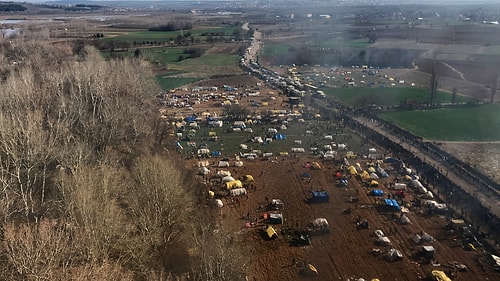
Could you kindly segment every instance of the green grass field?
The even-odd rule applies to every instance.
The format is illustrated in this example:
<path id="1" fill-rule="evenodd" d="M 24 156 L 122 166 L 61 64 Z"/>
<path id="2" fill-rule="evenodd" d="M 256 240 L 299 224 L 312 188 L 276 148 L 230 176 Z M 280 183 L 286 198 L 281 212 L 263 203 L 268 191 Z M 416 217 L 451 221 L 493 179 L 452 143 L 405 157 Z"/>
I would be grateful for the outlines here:
<path id="1" fill-rule="evenodd" d="M 263 50 L 262 55 L 265 56 L 282 55 L 288 53 L 290 46 L 286 45 L 273 45 L 265 44 Z"/>
<path id="2" fill-rule="evenodd" d="M 270 143 L 260 144 L 249 141 L 254 134 L 263 137 L 267 134 L 267 129 L 275 126 L 270 124 L 262 125 L 248 125 L 253 129 L 253 133 L 239 132 L 229 132 L 230 125 L 226 125 L 222 128 L 210 128 L 203 126 L 195 132 L 195 136 L 190 140 L 195 142 L 197 146 L 203 143 L 207 143 L 211 151 L 221 151 L 222 156 L 231 156 L 239 152 L 244 150 L 240 148 L 240 144 L 246 144 L 248 147 L 247 151 L 254 150 L 259 150 L 262 152 L 270 152 L 277 156 L 281 152 L 286 152 L 290 153 L 292 147 L 300 147 L 305 149 L 304 155 L 311 155 L 310 147 L 316 147 L 323 148 L 323 145 L 330 144 L 331 140 L 325 139 L 324 136 L 330 133 L 334 137 L 333 141 L 340 143 L 348 143 L 346 151 L 352 150 L 357 154 L 366 153 L 367 149 L 364 142 L 340 128 L 333 127 L 330 123 L 310 121 L 305 123 L 291 123 L 286 130 L 280 130 L 280 133 L 287 135 L 285 140 L 274 140 Z M 184 154 L 189 155 L 196 154 L 194 147 L 188 147 L 186 139 L 181 142 L 184 147 Z M 215 131 L 218 137 L 218 141 L 210 141 L 208 135 L 208 131 Z M 315 134 L 308 135 L 304 134 L 307 130 L 311 130 Z M 294 143 L 299 140 L 301 144 Z"/>
<path id="3" fill-rule="evenodd" d="M 182 78 L 168 77 L 170 76 L 165 74 L 159 74 L 161 75 L 156 75 L 155 78 L 157 82 L 163 90 L 168 90 L 178 88 L 184 85 L 190 84 L 195 82 L 201 80 L 201 78 Z M 174 75 L 175 74 L 170 74 L 170 75 Z"/>
<path id="4" fill-rule="evenodd" d="M 408 111 L 385 113 L 381 115 L 384 119 L 388 120 L 426 139 L 445 141 L 500 141 L 500 104 L 494 104 L 492 105 L 485 105 L 455 108 L 436 109 L 432 110 Z"/>
<path id="5" fill-rule="evenodd" d="M 365 48 L 372 44 L 370 42 L 369 44 L 367 39 L 361 39 L 359 40 L 352 40 L 348 41 L 342 40 L 324 40 L 310 41 L 305 43 L 305 44 L 310 46 L 327 47 L 338 47 L 359 48 Z"/>
<path id="6" fill-rule="evenodd" d="M 357 87 L 355 88 L 332 88 L 324 89 L 325 93 L 338 99 L 343 103 L 355 108 L 364 107 L 368 105 L 375 105 L 383 107 L 400 105 L 404 100 L 414 100 L 418 102 L 428 102 L 430 97 L 430 93 L 428 89 L 415 88 L 397 87 L 372 88 L 368 87 Z M 436 100 L 437 103 L 451 103 L 452 94 L 439 91 Z M 462 96 L 457 96 L 457 102 L 460 103 L 473 101 L 473 99 Z"/>
<path id="7" fill-rule="evenodd" d="M 223 27 L 207 29 L 201 29 L 178 31 L 137 31 L 125 33 L 112 37 L 106 37 L 100 40 L 106 41 L 129 42 L 148 42 L 152 41 L 163 42 L 167 42 L 174 39 L 179 35 L 183 36 L 190 32 L 194 39 L 198 39 L 204 42 L 210 36 L 215 36 L 220 37 L 220 35 L 225 38 L 232 36 L 234 31 L 240 29 L 239 25 L 234 27 Z"/>

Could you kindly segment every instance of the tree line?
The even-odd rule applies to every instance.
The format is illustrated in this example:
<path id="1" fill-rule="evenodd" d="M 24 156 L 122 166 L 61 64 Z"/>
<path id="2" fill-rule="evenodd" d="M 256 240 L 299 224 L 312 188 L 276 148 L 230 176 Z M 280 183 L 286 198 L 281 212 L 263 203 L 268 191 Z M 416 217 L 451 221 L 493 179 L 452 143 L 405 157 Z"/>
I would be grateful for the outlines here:
<path id="1" fill-rule="evenodd" d="M 152 99 L 159 90 L 150 72 L 136 59 L 104 60 L 96 49 L 86 46 L 75 48 L 69 44 L 49 45 L 26 43 L 17 45 L 8 44 L 0 45 L 0 71 L 3 75 L 0 90 L 0 219 L 1 226 L 0 261 L 0 275 L 6 280 L 172 280 L 172 273 L 190 274 L 190 280 L 241 280 L 246 263 L 245 259 L 225 234 L 214 235 L 215 226 L 211 222 L 201 218 L 211 216 L 194 207 L 197 199 L 192 191 L 199 187 L 189 174 L 177 164 L 176 158 L 158 147 L 157 136 L 166 127 L 158 117 Z"/>

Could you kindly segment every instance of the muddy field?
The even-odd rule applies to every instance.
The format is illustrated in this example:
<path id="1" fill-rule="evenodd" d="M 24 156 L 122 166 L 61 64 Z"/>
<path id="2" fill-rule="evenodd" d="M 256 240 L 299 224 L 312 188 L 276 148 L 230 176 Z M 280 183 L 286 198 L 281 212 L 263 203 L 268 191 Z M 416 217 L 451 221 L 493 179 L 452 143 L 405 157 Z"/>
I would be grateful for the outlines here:
<path id="1" fill-rule="evenodd" d="M 435 269 L 445 271 L 455 280 L 496 280 L 498 276 L 487 254 L 480 248 L 472 250 L 462 243 L 460 234 L 451 232 L 443 227 L 453 215 L 449 212 L 429 214 L 428 207 L 417 207 L 413 201 L 421 198 L 411 190 L 406 191 L 404 198 L 397 197 L 396 190 L 389 188 L 397 181 L 403 178 L 388 164 L 383 164 L 390 177 L 379 180 L 379 189 L 385 193 L 382 197 L 368 195 L 374 187 L 367 187 L 367 181 L 355 176 L 350 176 L 340 161 L 340 157 L 324 162 L 309 153 L 286 156 L 245 160 L 243 167 L 217 168 L 218 158 L 209 159 L 211 174 L 204 177 L 197 176 L 200 182 L 205 180 L 207 184 L 203 194 L 207 194 L 209 190 L 224 190 L 218 179 L 210 180 L 217 170 L 228 170 L 235 179 L 251 174 L 256 180 L 246 184 L 249 194 L 238 197 L 223 197 L 223 208 L 214 207 L 208 199 L 207 205 L 212 206 L 214 214 L 221 227 L 232 234 L 236 241 L 245 247 L 251 260 L 248 272 L 248 280 L 350 280 L 378 278 L 382 280 L 429 280 L 430 271 Z M 310 245 L 291 247 L 289 234 L 306 228 L 311 220 L 324 217 L 329 223 L 329 233 L 310 236 Z M 270 223 L 264 219 L 268 202 L 273 199 L 281 199 L 284 203 L 282 224 L 273 225 L 278 235 L 278 239 L 270 239 L 262 230 Z M 384 208 L 383 199 L 389 196 L 395 197 L 410 208 L 406 215 L 412 223 L 406 224 L 401 223 L 401 213 Z M 200 82 L 205 86 L 228 84 L 252 87 L 260 82 L 253 79 L 248 80 L 246 85 L 244 76 L 231 79 Z M 329 193 L 329 202 L 308 205 L 306 201 L 311 195 L 311 191 L 322 191 Z M 418 254 L 424 244 L 435 247 L 435 257 L 429 260 L 420 258 Z M 378 229 L 383 231 L 391 242 L 390 246 L 379 245 L 374 232 Z M 413 241 L 414 235 L 425 233 L 433 237 L 435 241 L 417 244 Z M 194 106 L 194 112 L 221 111 L 222 107 L 214 107 L 208 104 Z M 399 250 L 403 256 L 401 260 L 387 261 L 387 253 L 392 248 Z M 346 187 L 337 187 L 337 171 L 350 182 Z M 308 275 L 304 272 L 304 264 L 313 264 L 319 273 Z M 367 168 L 368 160 L 355 158 L 351 163 L 359 163 L 363 168 Z M 195 172 L 197 160 L 187 160 L 186 165 Z M 359 229 L 356 221 L 368 221 L 369 228 Z M 278 109 L 282 104 L 282 95 L 270 105 Z M 317 161 L 322 169 L 311 169 L 310 164 Z M 247 100 L 241 98 L 240 105 L 249 107 Z M 457 265 L 466 265 L 469 270 L 461 271 Z M 261 86 L 263 92 L 272 90 Z M 235 158 L 230 158 L 230 163 L 234 163 Z M 346 209 L 350 209 L 350 213 L 346 214 Z"/>

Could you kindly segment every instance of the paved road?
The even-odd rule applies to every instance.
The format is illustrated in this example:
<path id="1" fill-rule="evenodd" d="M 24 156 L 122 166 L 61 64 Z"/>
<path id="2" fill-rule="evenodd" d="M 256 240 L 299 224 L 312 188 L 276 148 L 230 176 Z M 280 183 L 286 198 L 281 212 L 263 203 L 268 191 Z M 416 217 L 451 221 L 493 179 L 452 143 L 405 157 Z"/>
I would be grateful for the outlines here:
<path id="1" fill-rule="evenodd" d="M 446 177 L 454 184 L 460 187 L 469 194 L 478 198 L 479 200 L 485 207 L 490 209 L 491 213 L 500 218 L 500 192 L 496 190 L 484 191 L 486 190 L 478 188 L 479 184 L 471 179 L 466 177 L 457 169 L 444 164 L 443 161 L 432 156 L 415 143 L 414 144 L 406 142 L 392 132 L 382 126 L 380 126 L 372 120 L 362 116 L 352 116 L 353 119 L 371 128 L 380 134 L 396 143 L 400 143 L 403 147 L 414 154 L 419 159 L 437 168 L 441 172 L 442 176 Z"/>

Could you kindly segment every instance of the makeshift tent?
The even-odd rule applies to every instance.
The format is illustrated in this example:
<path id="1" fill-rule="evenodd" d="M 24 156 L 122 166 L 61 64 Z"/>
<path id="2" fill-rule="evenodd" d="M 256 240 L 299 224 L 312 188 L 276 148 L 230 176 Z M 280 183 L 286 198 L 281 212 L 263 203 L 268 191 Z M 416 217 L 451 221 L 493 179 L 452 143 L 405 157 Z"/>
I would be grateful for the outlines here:
<path id="1" fill-rule="evenodd" d="M 445 272 L 438 270 L 432 270 L 431 273 L 434 280 L 439 281 L 451 281 L 451 279 L 447 276 Z"/>
<path id="2" fill-rule="evenodd" d="M 407 216 L 406 215 L 402 215 L 400 219 L 400 222 L 403 224 L 411 224 L 411 222 Z"/>
<path id="3" fill-rule="evenodd" d="M 270 213 L 268 216 L 268 222 L 271 224 L 282 224 L 283 222 L 283 215 L 280 213 Z"/>
<path id="4" fill-rule="evenodd" d="M 385 163 L 396 163 L 400 161 L 401 160 L 391 157 L 386 157 L 384 160 Z"/>
<path id="5" fill-rule="evenodd" d="M 209 189 L 208 194 L 210 198 L 214 198 L 215 196 L 215 192 L 211 190 L 210 191 Z"/>
<path id="6" fill-rule="evenodd" d="M 200 167 L 199 172 L 201 175 L 206 175 L 210 173 L 210 171 L 207 167 L 203 166 L 205 167 Z"/>
<path id="7" fill-rule="evenodd" d="M 230 166 L 228 161 L 219 161 L 218 163 L 218 167 L 228 167 Z"/>
<path id="8" fill-rule="evenodd" d="M 321 169 L 321 165 L 317 162 L 313 162 L 311 165 L 311 169 L 319 170 Z"/>
<path id="9" fill-rule="evenodd" d="M 253 182 L 254 180 L 253 176 L 251 175 L 245 175 L 242 180 L 245 182 Z"/>
<path id="10" fill-rule="evenodd" d="M 395 183 L 394 185 L 394 189 L 397 190 L 406 190 L 406 184 L 402 183 Z"/>
<path id="11" fill-rule="evenodd" d="M 249 147 L 245 144 L 240 144 L 239 148 L 240 147 L 242 149 L 246 149 Z"/>
<path id="12" fill-rule="evenodd" d="M 384 194 L 383 190 L 377 189 L 373 189 L 375 190 L 372 190 L 370 194 L 374 196 L 383 196 Z"/>
<path id="13" fill-rule="evenodd" d="M 369 184 L 371 187 L 375 187 L 379 186 L 379 183 L 375 180 L 371 180 Z"/>
<path id="14" fill-rule="evenodd" d="M 303 269 L 303 274 L 306 275 L 318 275 L 318 272 L 316 268 L 311 264 L 306 264 L 304 268 Z"/>
<path id="15" fill-rule="evenodd" d="M 355 167 L 351 165 L 351 166 L 348 167 L 348 168 L 350 175 L 357 175 L 358 173 Z"/>
<path id="16" fill-rule="evenodd" d="M 284 140 L 286 139 L 286 135 L 284 134 L 275 134 L 274 137 L 274 139 L 279 140 Z"/>
<path id="17" fill-rule="evenodd" d="M 374 233 L 377 238 L 385 237 L 385 235 L 382 230 L 378 229 L 374 231 Z"/>
<path id="18" fill-rule="evenodd" d="M 226 176 L 222 178 L 222 182 L 231 182 L 236 180 L 231 176 Z"/>
<path id="19" fill-rule="evenodd" d="M 433 246 L 422 246 L 421 252 L 422 251 L 424 257 L 428 259 L 430 259 L 434 258 L 435 254 L 435 250 Z"/>
<path id="20" fill-rule="evenodd" d="M 235 181 L 227 182 L 226 183 L 226 188 L 229 189 L 238 188 L 242 188 L 243 186 L 241 181 L 239 180 L 233 180 Z"/>
<path id="21" fill-rule="evenodd" d="M 326 218 L 318 218 L 311 220 L 310 225 L 315 229 L 327 229 L 329 226 L 329 224 Z"/>
<path id="22" fill-rule="evenodd" d="M 284 208 L 284 202 L 283 204 L 282 200 L 278 199 L 272 199 L 269 206 L 271 209 L 280 210 Z"/>
<path id="23" fill-rule="evenodd" d="M 391 242 L 389 238 L 385 236 L 378 238 L 378 243 L 381 245 L 386 246 L 391 245 Z"/>
<path id="24" fill-rule="evenodd" d="M 207 160 L 203 160 L 205 161 L 198 161 L 197 164 L 198 167 L 206 167 L 210 165 L 209 161 Z"/>
<path id="25" fill-rule="evenodd" d="M 247 194 L 247 190 L 244 188 L 234 188 L 236 189 L 231 189 L 230 191 L 230 195 L 232 196 L 236 196 L 243 195 Z"/>
<path id="26" fill-rule="evenodd" d="M 389 176 L 385 170 L 381 167 L 380 166 L 376 168 L 376 171 L 377 173 L 381 178 L 385 178 Z"/>
<path id="27" fill-rule="evenodd" d="M 365 170 L 363 170 L 361 174 L 362 175 L 360 175 L 363 180 L 367 180 L 371 178 L 370 177 L 369 173 Z"/>
<path id="28" fill-rule="evenodd" d="M 379 176 L 375 173 L 370 173 L 369 176 L 370 179 L 376 179 L 374 180 L 379 179 Z"/>
<path id="29" fill-rule="evenodd" d="M 273 239 L 279 238 L 278 237 L 277 233 L 272 226 L 267 226 L 266 230 L 265 231 L 268 237 L 268 238 Z"/>
<path id="30" fill-rule="evenodd" d="M 305 149 L 303 148 L 291 148 L 291 152 L 298 153 L 304 153 L 305 151 Z"/>
<path id="31" fill-rule="evenodd" d="M 213 157 L 221 156 L 221 152 L 219 151 L 212 151 L 211 154 L 212 158 Z"/>
<path id="32" fill-rule="evenodd" d="M 217 171 L 217 174 L 216 174 L 218 177 L 231 176 L 231 175 L 230 171 L 222 170 Z"/>
<path id="33" fill-rule="evenodd" d="M 235 167 L 242 167 L 243 165 L 243 161 L 235 161 L 234 164 Z"/>
<path id="34" fill-rule="evenodd" d="M 224 205 L 221 199 L 215 199 L 215 200 L 217 207 L 222 208 Z"/>
<path id="35" fill-rule="evenodd" d="M 392 248 L 388 251 L 386 259 L 387 258 L 388 261 L 394 261 L 402 259 L 403 255 L 402 254 L 399 250 Z"/>
<path id="36" fill-rule="evenodd" d="M 392 199 L 384 199 L 385 201 L 386 206 L 396 210 L 399 211 L 401 210 L 401 208 L 396 200 Z"/>
<path id="37" fill-rule="evenodd" d="M 319 203 L 328 202 L 329 200 L 329 196 L 327 192 L 325 191 L 311 191 L 312 195 L 311 202 L 315 203 Z"/>
<path id="38" fill-rule="evenodd" d="M 338 172 L 337 171 L 335 175 L 337 179 L 340 179 L 342 177 L 342 173 Z"/>
<path id="39" fill-rule="evenodd" d="M 376 171 L 374 167 L 368 167 L 367 171 L 370 173 L 376 173 Z"/>
<path id="40" fill-rule="evenodd" d="M 348 180 L 346 179 L 340 179 L 338 185 L 336 186 L 341 187 L 346 187 L 348 184 Z"/>
<path id="41" fill-rule="evenodd" d="M 307 172 L 304 172 L 302 176 L 302 177 L 307 178 L 311 177 L 309 176 L 311 175 Z"/>

